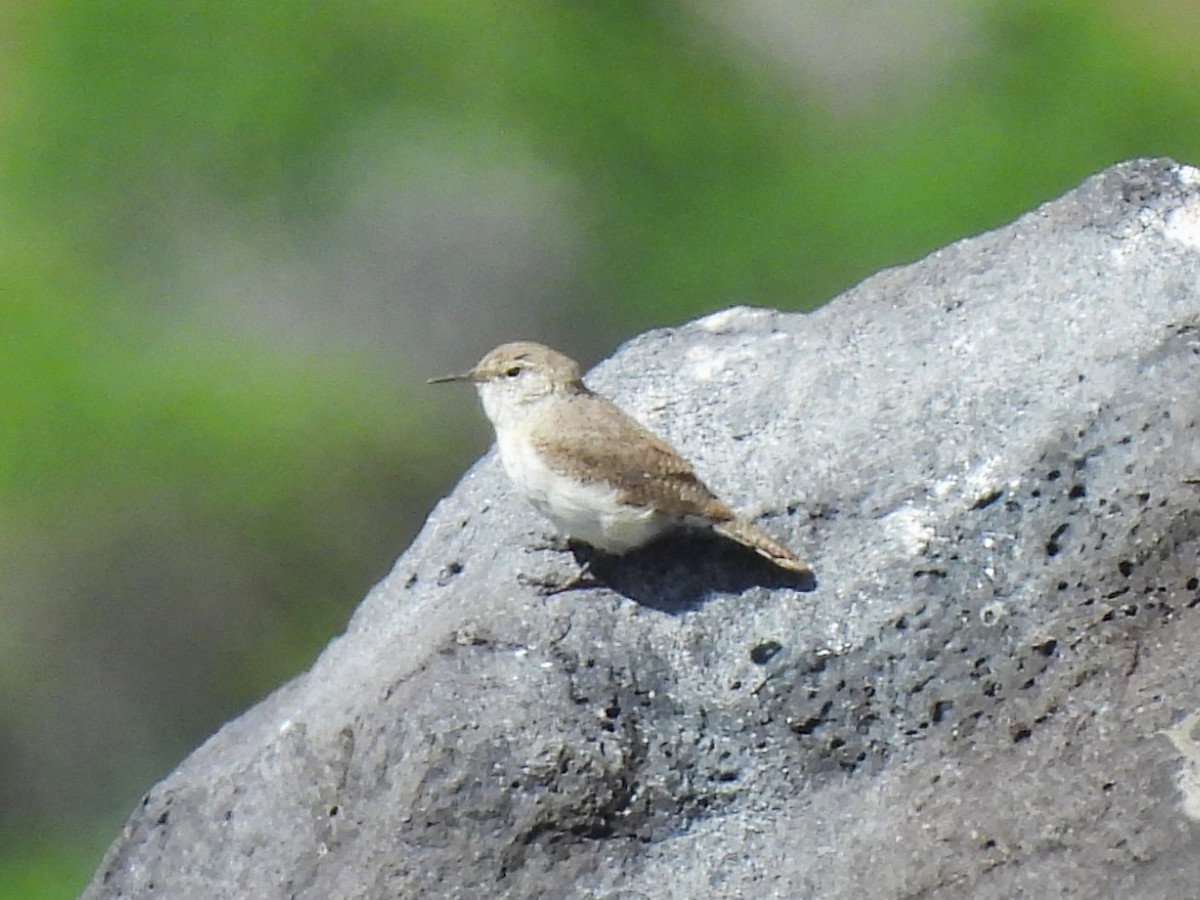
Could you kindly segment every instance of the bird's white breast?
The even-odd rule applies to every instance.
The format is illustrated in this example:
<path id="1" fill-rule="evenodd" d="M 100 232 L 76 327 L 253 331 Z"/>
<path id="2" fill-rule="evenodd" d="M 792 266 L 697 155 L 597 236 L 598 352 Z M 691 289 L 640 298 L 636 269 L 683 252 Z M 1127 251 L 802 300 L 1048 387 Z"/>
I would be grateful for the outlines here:
<path id="1" fill-rule="evenodd" d="M 643 545 L 657 537 L 673 523 L 651 509 L 633 507 L 619 502 L 619 491 L 600 482 L 577 479 L 549 467 L 521 428 L 497 428 L 498 447 L 504 468 L 520 494 L 528 500 L 564 534 L 607 552 L 619 554 Z"/>

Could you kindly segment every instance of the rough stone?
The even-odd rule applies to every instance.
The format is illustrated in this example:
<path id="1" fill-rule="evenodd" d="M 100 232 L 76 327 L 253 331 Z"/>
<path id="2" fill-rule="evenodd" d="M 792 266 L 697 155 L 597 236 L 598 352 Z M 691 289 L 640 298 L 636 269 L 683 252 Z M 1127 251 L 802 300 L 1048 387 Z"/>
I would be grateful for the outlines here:
<path id="1" fill-rule="evenodd" d="M 881 273 L 808 316 L 739 308 L 635 339 L 588 378 L 683 450 L 715 490 L 810 559 L 818 580 L 806 591 L 779 581 L 754 557 L 715 541 L 684 537 L 599 566 L 607 586 L 544 597 L 537 584 L 568 578 L 577 563 L 550 543 L 546 525 L 511 493 L 491 453 L 472 469 L 314 667 L 214 736 L 146 795 L 83 897 L 799 897 L 832 898 L 1190 897 L 1200 881 L 1200 734 L 1193 732 L 1200 682 L 1200 171 L 1164 160 L 1121 163 L 1003 229 L 954 244 L 913 265 Z"/>

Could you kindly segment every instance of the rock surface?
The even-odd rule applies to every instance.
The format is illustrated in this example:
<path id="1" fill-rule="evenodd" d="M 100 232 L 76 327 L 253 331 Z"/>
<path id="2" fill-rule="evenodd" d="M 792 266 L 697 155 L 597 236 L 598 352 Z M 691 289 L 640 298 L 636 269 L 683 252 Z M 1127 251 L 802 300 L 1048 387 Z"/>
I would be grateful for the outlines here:
<path id="1" fill-rule="evenodd" d="M 818 581 L 798 591 L 742 552 L 707 539 L 681 538 L 602 566 L 609 586 L 543 597 L 536 583 L 567 579 L 576 562 L 546 544 L 547 526 L 511 493 L 492 454 L 475 466 L 312 669 L 224 728 L 146 796 L 84 894 L 86 898 L 460 897 L 1181 898 L 1200 885 L 1200 728 L 1200 586 L 1200 171 L 1161 160 L 1119 164 L 1006 228 L 953 245 L 909 267 L 881 273 L 809 316 L 737 308 L 634 340 L 588 378 L 683 450 L 717 492 L 809 558 Z"/>

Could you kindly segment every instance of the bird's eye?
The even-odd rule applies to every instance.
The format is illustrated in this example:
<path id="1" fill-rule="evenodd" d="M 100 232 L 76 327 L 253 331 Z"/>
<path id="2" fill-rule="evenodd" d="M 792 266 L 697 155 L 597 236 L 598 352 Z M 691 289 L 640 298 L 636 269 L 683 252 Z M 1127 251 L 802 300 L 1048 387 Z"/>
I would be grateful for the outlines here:
<path id="1" fill-rule="evenodd" d="M 520 374 L 522 370 L 521 366 L 514 365 L 505 370 L 504 375 L 508 378 L 514 378 Z"/>

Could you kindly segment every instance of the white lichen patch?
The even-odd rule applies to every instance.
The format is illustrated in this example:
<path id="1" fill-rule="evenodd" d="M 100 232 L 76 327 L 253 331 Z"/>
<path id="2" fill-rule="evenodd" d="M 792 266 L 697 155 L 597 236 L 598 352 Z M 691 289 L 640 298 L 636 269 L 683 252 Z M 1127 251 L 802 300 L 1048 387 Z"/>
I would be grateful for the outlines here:
<path id="1" fill-rule="evenodd" d="M 1187 188 L 1191 188 L 1200 187 L 1200 168 L 1188 165 L 1178 165 L 1175 170 L 1176 175 L 1180 184 Z"/>
<path id="2" fill-rule="evenodd" d="M 883 518 L 883 524 L 891 541 L 900 547 L 904 553 L 910 556 L 916 556 L 925 552 L 937 533 L 933 525 L 934 517 L 930 511 L 911 505 L 904 505 Z"/>
<path id="3" fill-rule="evenodd" d="M 686 378 L 702 381 L 736 382 L 746 380 L 759 354 L 749 346 L 725 346 L 718 348 L 704 345 L 691 348 L 686 352 L 685 360 L 686 366 Z"/>
<path id="4" fill-rule="evenodd" d="M 942 501 L 953 498 L 969 507 L 975 506 L 996 496 L 1006 488 L 1013 488 L 1012 484 L 1005 485 L 1000 479 L 999 473 L 1003 465 L 1003 461 L 997 458 L 989 458 L 968 467 L 962 474 L 950 473 L 933 482 L 929 491 L 936 500 Z"/>
<path id="5" fill-rule="evenodd" d="M 699 319 L 695 324 L 712 334 L 723 334 L 735 330 L 740 325 L 753 321 L 771 317 L 775 313 L 771 310 L 741 305 L 721 310 Z"/>
<path id="6" fill-rule="evenodd" d="M 1163 229 L 1165 236 L 1191 249 L 1200 250 L 1200 200 L 1170 211 L 1166 216 Z"/>
<path id="7" fill-rule="evenodd" d="M 1193 712 L 1176 725 L 1161 732 L 1169 739 L 1183 758 L 1183 763 L 1176 777 L 1176 783 L 1182 795 L 1180 806 L 1184 814 L 1194 821 L 1200 821 L 1200 742 L 1191 735 L 1200 720 L 1200 712 Z"/>
<path id="8" fill-rule="evenodd" d="M 706 346 L 698 346 L 688 350 L 686 355 L 687 371 L 688 376 L 700 381 L 710 381 L 722 375 L 729 368 L 729 360 L 726 354 L 722 352 L 716 352 L 713 348 Z"/>

